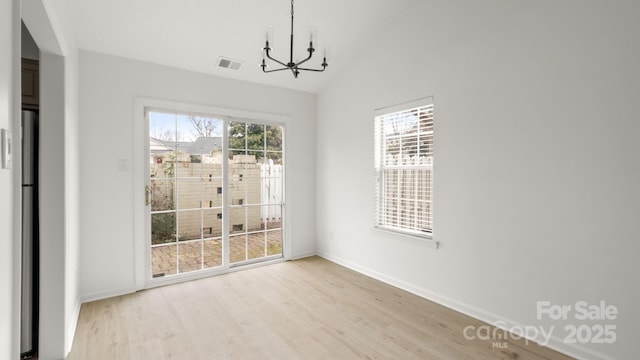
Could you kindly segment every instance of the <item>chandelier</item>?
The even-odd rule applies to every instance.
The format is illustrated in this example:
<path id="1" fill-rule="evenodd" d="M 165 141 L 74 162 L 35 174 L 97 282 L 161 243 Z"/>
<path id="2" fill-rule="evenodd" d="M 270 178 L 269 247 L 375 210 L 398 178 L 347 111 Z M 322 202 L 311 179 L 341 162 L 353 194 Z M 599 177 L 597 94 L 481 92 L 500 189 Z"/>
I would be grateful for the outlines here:
<path id="1" fill-rule="evenodd" d="M 309 48 L 307 49 L 308 55 L 305 59 L 298 62 L 297 63 L 293 61 L 293 51 L 294 37 L 293 33 L 294 15 L 294 1 L 291 0 L 291 24 L 290 47 L 290 58 L 288 63 L 273 58 L 270 53 L 272 49 L 270 46 L 268 36 L 263 49 L 263 57 L 261 65 L 263 72 L 268 73 L 286 70 L 290 70 L 296 79 L 301 71 L 323 72 L 328 65 L 326 61 L 326 56 L 323 57 L 322 68 L 319 69 L 299 67 L 311 59 L 315 50 L 313 46 L 313 37 L 309 43 Z M 268 59 L 280 65 L 278 68 L 267 70 L 268 66 L 265 57 Z"/>

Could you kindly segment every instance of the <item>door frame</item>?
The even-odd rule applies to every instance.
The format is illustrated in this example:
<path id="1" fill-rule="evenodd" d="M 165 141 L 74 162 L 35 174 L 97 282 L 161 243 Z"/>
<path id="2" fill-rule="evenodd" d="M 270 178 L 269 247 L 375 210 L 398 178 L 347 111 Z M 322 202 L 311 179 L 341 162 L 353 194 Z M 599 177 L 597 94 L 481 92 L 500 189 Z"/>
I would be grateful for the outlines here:
<path id="1" fill-rule="evenodd" d="M 137 97 L 134 100 L 134 135 L 133 168 L 134 185 L 132 203 L 134 211 L 134 273 L 135 288 L 138 290 L 187 281 L 284 261 L 291 259 L 291 247 L 289 243 L 291 228 L 289 212 L 286 205 L 287 185 L 287 167 L 286 163 L 287 155 L 286 136 L 287 126 L 290 122 L 290 116 L 257 112 L 149 98 Z M 149 127 L 146 114 L 148 110 L 172 113 L 194 114 L 223 119 L 227 122 L 236 119 L 243 121 L 282 126 L 284 139 L 283 146 L 283 156 L 285 160 L 283 179 L 283 208 L 282 239 L 283 254 L 282 258 L 247 264 L 242 266 L 229 266 L 227 261 L 220 267 L 152 279 L 151 274 L 150 220 L 147 215 L 148 208 L 145 204 L 145 186 L 148 185 L 149 171 L 148 159 Z M 225 247 L 223 256 L 227 256 L 229 249 Z M 228 205 L 225 197 L 224 209 Z M 228 132 L 225 126 L 224 133 Z"/>

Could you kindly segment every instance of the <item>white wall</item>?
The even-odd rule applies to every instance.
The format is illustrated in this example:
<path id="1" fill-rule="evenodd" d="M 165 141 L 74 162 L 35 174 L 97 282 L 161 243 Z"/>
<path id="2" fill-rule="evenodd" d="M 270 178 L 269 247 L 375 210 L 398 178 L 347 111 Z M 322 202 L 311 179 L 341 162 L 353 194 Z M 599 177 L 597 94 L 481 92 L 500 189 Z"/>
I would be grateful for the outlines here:
<path id="1" fill-rule="evenodd" d="M 69 13 L 64 7 L 70 5 L 65 1 L 38 0 L 22 2 L 22 18 L 40 51 L 40 238 L 40 308 L 39 359 L 63 359 L 70 350 L 80 307 L 78 288 L 79 283 L 78 256 L 79 241 L 78 166 L 78 55 L 69 19 L 63 16 Z"/>
<path id="2" fill-rule="evenodd" d="M 41 82 L 40 124 L 40 253 L 40 322 L 39 359 L 57 359 L 64 358 L 71 348 L 80 306 L 78 289 L 79 283 L 78 258 L 79 254 L 78 187 L 78 145 L 77 88 L 77 50 L 63 57 L 55 54 L 42 53 L 40 60 Z"/>
<path id="3" fill-rule="evenodd" d="M 94 299 L 132 291 L 136 288 L 134 276 L 137 261 L 134 257 L 135 230 L 134 215 L 133 202 L 135 173 L 144 170 L 133 168 L 126 172 L 118 172 L 117 159 L 128 159 L 130 164 L 134 164 L 134 97 L 143 97 L 289 116 L 291 120 L 286 129 L 287 155 L 287 211 L 291 248 L 291 256 L 297 257 L 315 253 L 315 135 L 316 95 L 253 84 L 142 62 L 85 51 L 81 51 L 80 58 L 80 208 L 80 249 L 80 293 L 83 299 Z"/>
<path id="4" fill-rule="evenodd" d="M 64 330 L 64 346 L 65 354 L 71 350 L 72 344 L 80 309 L 79 279 L 80 273 L 79 263 L 80 233 L 80 208 L 79 200 L 80 196 L 79 183 L 80 169 L 79 156 L 79 128 L 80 124 L 79 109 L 79 52 L 77 48 L 71 15 L 76 4 L 70 0 L 40 0 L 48 3 L 44 6 L 49 10 L 49 16 L 58 40 L 64 49 L 64 121 L 62 125 L 64 133 L 64 151 L 60 158 L 64 158 L 64 188 L 65 220 L 64 227 L 66 247 L 64 257 L 65 268 L 64 275 L 65 280 L 64 309 L 65 314 L 63 332 Z"/>
<path id="5" fill-rule="evenodd" d="M 370 50 L 318 96 L 317 207 L 318 252 L 322 255 L 488 321 L 504 320 L 511 324 L 556 327 L 553 347 L 584 358 L 634 358 L 637 354 L 636 336 L 640 331 L 639 293 L 636 277 L 640 270 L 637 259 L 640 252 L 636 225 L 640 214 L 640 124 L 637 105 L 640 94 L 640 24 L 637 20 L 640 4 L 630 1 L 576 1 L 437 0 L 420 2 L 382 35 Z M 372 231 L 373 197 L 373 110 L 434 94 L 436 130 L 435 191 L 435 238 L 442 246 L 437 250 Z M 619 307 L 619 319 L 608 322 L 618 326 L 616 344 L 571 346 L 562 342 L 565 324 L 582 324 L 577 321 L 536 321 L 536 301 L 547 300 L 557 304 L 573 304 L 582 299 L 594 304 L 602 300 Z"/>
<path id="6" fill-rule="evenodd" d="M 65 228 L 66 216 L 65 189 L 65 163 L 64 159 L 65 137 L 64 121 L 65 117 L 65 93 L 63 89 L 65 74 L 64 57 L 48 53 L 41 53 L 40 64 L 41 77 L 40 86 L 42 94 L 40 104 L 40 156 L 39 160 L 40 242 L 40 290 L 41 294 L 39 318 L 40 322 L 39 357 L 46 359 L 63 358 L 66 354 L 64 349 L 65 323 L 66 316 L 65 307 L 65 290 L 68 285 L 65 275 L 67 259 L 66 254 L 67 245 Z"/>
<path id="7" fill-rule="evenodd" d="M 0 358 L 7 359 L 16 359 L 19 355 L 19 303 L 20 229 L 19 224 L 20 202 L 15 200 L 20 190 L 19 182 L 20 166 L 19 161 L 13 169 L 0 169 L 0 345 Z M 19 40 L 20 28 L 19 1 L 0 1 L 0 69 L 0 129 L 9 129 L 15 134 L 19 133 L 19 99 L 17 95 L 19 90 L 19 64 L 20 44 Z"/>
<path id="8" fill-rule="evenodd" d="M 79 111 L 79 51 L 75 48 L 71 48 L 65 57 L 65 104 L 66 114 L 64 126 L 65 138 L 64 154 L 65 158 L 65 198 L 66 214 L 65 225 L 66 243 L 65 261 L 66 265 L 65 272 L 65 280 L 67 285 L 65 291 L 65 333 L 64 344 L 67 354 L 71 349 L 81 305 L 79 289 L 80 279 L 80 266 L 79 262 L 80 250 L 80 192 L 79 188 L 80 172 L 79 128 L 80 124 Z"/>

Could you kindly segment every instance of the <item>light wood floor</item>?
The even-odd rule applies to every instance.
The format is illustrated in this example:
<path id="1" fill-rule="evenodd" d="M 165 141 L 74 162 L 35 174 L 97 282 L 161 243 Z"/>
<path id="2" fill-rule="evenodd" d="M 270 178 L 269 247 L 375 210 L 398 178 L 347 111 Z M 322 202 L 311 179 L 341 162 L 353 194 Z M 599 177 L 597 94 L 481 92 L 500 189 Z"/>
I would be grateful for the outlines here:
<path id="1" fill-rule="evenodd" d="M 567 359 L 569 358 L 536 344 L 510 340 L 506 349 L 493 347 L 492 341 L 466 340 L 462 330 L 468 325 L 481 326 L 481 322 L 411 294 L 362 275 L 320 258 L 311 258 L 271 265 L 94 302 L 83 305 L 71 353 L 67 360 L 166 359 L 470 359 Z"/>

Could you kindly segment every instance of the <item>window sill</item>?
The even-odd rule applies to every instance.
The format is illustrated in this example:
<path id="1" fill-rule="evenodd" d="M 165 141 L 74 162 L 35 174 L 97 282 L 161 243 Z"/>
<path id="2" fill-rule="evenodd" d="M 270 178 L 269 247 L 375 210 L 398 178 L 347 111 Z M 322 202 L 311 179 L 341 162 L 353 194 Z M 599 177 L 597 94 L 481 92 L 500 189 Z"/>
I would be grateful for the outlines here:
<path id="1" fill-rule="evenodd" d="M 439 243 L 433 239 L 433 234 L 423 235 L 419 235 L 407 232 L 404 232 L 384 227 L 378 226 L 374 226 L 372 231 L 383 233 L 389 235 L 393 238 L 400 240 L 407 241 L 417 244 L 423 245 L 434 249 L 438 249 Z"/>

